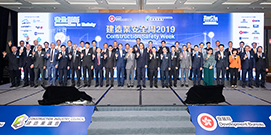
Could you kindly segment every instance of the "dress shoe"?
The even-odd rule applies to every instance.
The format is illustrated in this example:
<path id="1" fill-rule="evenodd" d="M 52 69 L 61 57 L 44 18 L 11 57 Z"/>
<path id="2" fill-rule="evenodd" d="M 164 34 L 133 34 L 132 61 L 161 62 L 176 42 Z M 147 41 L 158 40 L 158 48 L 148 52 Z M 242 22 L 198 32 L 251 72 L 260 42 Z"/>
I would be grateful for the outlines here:
<path id="1" fill-rule="evenodd" d="M 95 85 L 95 87 L 98 87 L 100 85 Z"/>
<path id="2" fill-rule="evenodd" d="M 15 86 L 15 85 L 11 85 L 10 88 L 16 87 Z"/>
<path id="3" fill-rule="evenodd" d="M 130 85 L 130 87 L 135 87 L 132 85 Z"/>
<path id="4" fill-rule="evenodd" d="M 100 87 L 103 87 L 103 85 L 100 85 Z"/>
<path id="5" fill-rule="evenodd" d="M 164 86 L 161 87 L 164 88 Z"/>
<path id="6" fill-rule="evenodd" d="M 261 88 L 267 88 L 263 85 L 261 85 Z"/>
<path id="7" fill-rule="evenodd" d="M 187 87 L 189 87 L 189 85 L 184 85 Z"/>
<path id="8" fill-rule="evenodd" d="M 91 85 L 88 85 L 89 88 Z"/>
<path id="9" fill-rule="evenodd" d="M 118 85 L 118 87 L 121 87 L 121 85 Z"/>
<path id="10" fill-rule="evenodd" d="M 80 84 L 77 84 L 77 87 L 80 87 Z"/>
<path id="11" fill-rule="evenodd" d="M 106 87 L 109 87 L 109 84 L 106 84 Z"/>
<path id="12" fill-rule="evenodd" d="M 87 87 L 87 84 L 86 84 L 82 87 Z"/>
<path id="13" fill-rule="evenodd" d="M 38 86 L 39 85 L 35 85 L 34 88 L 37 88 Z"/>
<path id="14" fill-rule="evenodd" d="M 254 86 L 250 85 L 247 87 L 254 88 L 252 87 Z"/>
<path id="15" fill-rule="evenodd" d="M 237 85 L 234 85 L 234 88 L 237 88 Z"/>
<path id="16" fill-rule="evenodd" d="M 155 85 L 156 88 L 159 88 L 157 87 L 159 86 Z"/>
<path id="17" fill-rule="evenodd" d="M 181 84 L 181 87 L 185 86 L 183 85 L 185 84 Z"/>
<path id="18" fill-rule="evenodd" d="M 174 87 L 177 87 L 177 85 L 174 85 Z"/>
<path id="19" fill-rule="evenodd" d="M 75 87 L 75 84 L 72 84 L 71 87 Z"/>
<path id="20" fill-rule="evenodd" d="M 137 88 L 141 87 L 139 86 L 141 85 L 137 85 Z"/>
<path id="21" fill-rule="evenodd" d="M 113 83 L 111 86 L 112 87 L 114 87 Z"/>
<path id="22" fill-rule="evenodd" d="M 166 86 L 166 88 L 169 88 L 169 86 Z"/>
<path id="23" fill-rule="evenodd" d="M 259 88 L 259 85 L 254 86 L 257 88 Z"/>
<path id="24" fill-rule="evenodd" d="M 131 88 L 129 87 L 131 86 L 127 85 L 128 88 Z"/>
<path id="25" fill-rule="evenodd" d="M 242 88 L 245 88 L 247 86 L 243 85 L 242 84 Z"/>
<path id="26" fill-rule="evenodd" d="M 154 86 L 150 85 L 150 89 L 151 88 Z"/>
<path id="27" fill-rule="evenodd" d="M 26 87 L 30 85 L 26 84 L 21 87 Z"/>
<path id="28" fill-rule="evenodd" d="M 147 86 L 143 85 L 144 88 L 147 88 L 145 87 Z"/>

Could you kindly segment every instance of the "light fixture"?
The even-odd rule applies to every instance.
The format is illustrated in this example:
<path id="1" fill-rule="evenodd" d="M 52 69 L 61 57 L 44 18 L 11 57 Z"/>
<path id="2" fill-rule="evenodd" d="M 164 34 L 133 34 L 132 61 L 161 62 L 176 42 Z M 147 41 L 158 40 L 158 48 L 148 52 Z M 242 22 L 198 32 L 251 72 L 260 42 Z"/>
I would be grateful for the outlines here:
<path id="1" fill-rule="evenodd" d="M 250 5 L 252 3 L 250 2 L 226 2 L 222 3 L 222 5 Z"/>
<path id="2" fill-rule="evenodd" d="M 59 5 L 61 3 L 57 2 L 33 2 L 30 4 L 35 5 Z"/>
<path id="3" fill-rule="evenodd" d="M 18 2 L 0 2 L 0 5 L 22 5 L 22 3 Z"/>
<path id="4" fill-rule="evenodd" d="M 271 5 L 271 2 L 261 2 L 260 5 Z"/>

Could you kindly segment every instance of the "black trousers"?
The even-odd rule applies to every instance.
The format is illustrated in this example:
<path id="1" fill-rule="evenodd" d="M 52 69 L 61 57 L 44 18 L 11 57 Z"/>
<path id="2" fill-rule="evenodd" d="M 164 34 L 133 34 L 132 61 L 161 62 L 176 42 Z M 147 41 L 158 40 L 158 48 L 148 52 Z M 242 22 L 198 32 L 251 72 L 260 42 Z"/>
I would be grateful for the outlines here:
<path id="1" fill-rule="evenodd" d="M 111 84 L 112 86 L 114 83 L 114 72 L 113 67 L 111 68 L 106 68 L 106 85 L 109 85 L 109 74 L 110 72 Z"/>
<path id="2" fill-rule="evenodd" d="M 157 86 L 157 79 L 158 81 L 157 77 L 158 73 L 157 69 L 149 69 L 149 75 L 150 79 L 149 77 L 150 82 L 150 86 L 153 86 L 153 76 L 154 78 L 154 85 Z"/>
<path id="3" fill-rule="evenodd" d="M 237 77 L 239 73 L 238 70 L 238 68 L 230 68 L 229 72 L 230 70 L 230 81 L 231 85 L 237 85 Z"/>
<path id="4" fill-rule="evenodd" d="M 173 67 L 172 67 L 170 71 L 169 70 L 170 74 L 169 85 L 172 86 L 172 80 L 174 81 L 174 85 L 177 85 L 177 73 L 178 69 L 177 69 Z M 173 79 L 172 78 L 173 75 Z"/>
<path id="5" fill-rule="evenodd" d="M 60 86 L 67 86 L 67 69 L 65 68 L 61 69 L 58 69 L 59 73 L 59 82 Z M 64 79 L 63 81 L 63 77 L 64 75 Z"/>
<path id="6" fill-rule="evenodd" d="M 226 70 L 226 79 L 229 80 L 230 74 L 230 70 Z"/>
<path id="7" fill-rule="evenodd" d="M 103 86 L 103 78 L 104 80 L 103 73 L 103 68 L 96 68 L 95 70 L 96 84 L 97 85 Z M 98 74 L 100 76 L 98 78 Z M 99 82 L 99 78 L 100 77 L 100 80 Z"/>
<path id="8" fill-rule="evenodd" d="M 168 86 L 169 79 L 168 76 L 169 72 L 166 68 L 166 70 L 160 70 L 160 75 L 161 73 L 160 77 L 161 75 L 161 80 L 162 86 Z"/>
<path id="9" fill-rule="evenodd" d="M 75 85 L 75 74 L 76 72 L 77 80 L 77 85 L 80 85 L 80 74 L 81 70 L 79 69 L 77 68 L 79 67 L 73 67 L 72 69 L 71 67 L 72 78 L 71 82 L 72 80 L 72 85 Z"/>
<path id="10" fill-rule="evenodd" d="M 92 75 L 93 71 L 92 69 L 91 71 L 91 66 L 83 66 L 83 72 L 84 84 L 87 85 L 91 85 L 92 76 L 94 75 Z M 87 79 L 86 75 L 87 77 L 87 70 L 88 72 L 88 81 Z"/>
<path id="11" fill-rule="evenodd" d="M 263 68 L 262 70 L 256 70 L 256 75 L 255 80 L 256 86 L 259 86 L 259 78 L 261 74 L 261 85 L 265 85 L 265 80 L 266 72 Z"/>
<path id="12" fill-rule="evenodd" d="M 19 86 L 20 84 L 20 80 L 21 70 L 9 70 L 10 74 L 10 77 L 12 86 Z"/>
<path id="13" fill-rule="evenodd" d="M 28 84 L 32 85 L 33 87 L 34 83 L 34 71 L 33 67 L 32 69 L 29 67 L 25 67 L 27 66 L 23 67 L 24 71 L 24 85 L 30 85 Z M 30 84 L 29 81 L 28 74 L 29 76 L 30 74 Z"/>
<path id="14" fill-rule="evenodd" d="M 137 71 L 137 77 L 138 85 L 141 85 L 141 78 L 142 80 L 142 85 L 145 85 L 145 67 L 138 67 L 136 71 Z"/>

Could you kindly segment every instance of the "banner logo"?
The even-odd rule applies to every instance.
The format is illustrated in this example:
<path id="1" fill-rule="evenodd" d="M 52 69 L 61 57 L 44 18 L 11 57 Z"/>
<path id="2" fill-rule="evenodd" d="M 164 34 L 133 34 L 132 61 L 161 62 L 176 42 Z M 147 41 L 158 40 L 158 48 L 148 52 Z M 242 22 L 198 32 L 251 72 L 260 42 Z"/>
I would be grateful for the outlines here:
<path id="1" fill-rule="evenodd" d="M 203 25 L 218 25 L 218 17 L 217 17 L 214 15 L 208 16 L 204 15 L 203 22 L 204 22 Z"/>
<path id="2" fill-rule="evenodd" d="M 21 115 L 17 117 L 16 117 L 11 126 L 14 130 L 15 128 L 15 130 L 24 126 L 28 118 L 29 117 L 25 114 Z"/>
<path id="3" fill-rule="evenodd" d="M 198 114 L 197 121 L 201 128 L 202 128 L 207 131 L 212 131 L 216 129 L 217 127 L 217 123 L 214 117 L 209 114 L 205 113 L 201 113 L 199 116 Z"/>
<path id="4" fill-rule="evenodd" d="M 255 24 L 254 23 L 253 28 L 259 28 L 259 25 Z"/>
<path id="5" fill-rule="evenodd" d="M 115 16 L 111 15 L 111 17 L 110 15 L 108 19 L 110 22 L 114 22 L 115 20 Z"/>
<path id="6" fill-rule="evenodd" d="M 146 16 L 145 19 L 147 22 L 152 21 L 163 21 L 167 19 L 173 19 L 173 17 L 171 16 Z"/>

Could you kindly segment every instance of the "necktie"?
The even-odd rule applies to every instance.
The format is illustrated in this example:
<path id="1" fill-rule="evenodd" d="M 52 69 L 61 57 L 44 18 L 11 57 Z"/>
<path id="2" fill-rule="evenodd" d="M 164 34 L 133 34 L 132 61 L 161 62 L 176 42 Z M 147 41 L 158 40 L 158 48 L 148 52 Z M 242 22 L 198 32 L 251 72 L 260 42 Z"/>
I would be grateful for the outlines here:
<path id="1" fill-rule="evenodd" d="M 141 50 L 141 55 L 143 55 L 143 50 Z"/>
<path id="2" fill-rule="evenodd" d="M 254 49 L 254 53 L 256 54 L 256 49 Z"/>
<path id="3" fill-rule="evenodd" d="M 51 60 L 50 60 L 52 63 L 53 59 L 53 50 L 52 48 L 51 54 L 50 58 L 51 56 Z"/>
<path id="4" fill-rule="evenodd" d="M 196 56 L 198 59 L 198 53 L 197 51 Z"/>
<path id="5" fill-rule="evenodd" d="M 74 51 L 73 62 L 75 62 L 76 55 L 76 51 Z"/>
<path id="6" fill-rule="evenodd" d="M 40 52 L 38 52 L 39 56 L 40 58 Z"/>
<path id="7" fill-rule="evenodd" d="M 63 56 L 64 59 L 65 53 L 66 52 L 62 52 Z"/>
<path id="8" fill-rule="evenodd" d="M 186 52 L 184 52 L 184 56 L 186 60 Z"/>
<path id="9" fill-rule="evenodd" d="M 154 52 L 153 57 L 154 55 L 154 60 L 156 58 L 156 54 Z"/>
<path id="10" fill-rule="evenodd" d="M 98 65 L 100 65 L 100 55 L 97 55 L 98 59 Z"/>
<path id="11" fill-rule="evenodd" d="M 150 48 L 149 47 L 150 53 L 152 53 L 152 49 Z"/>
<path id="12" fill-rule="evenodd" d="M 250 54 L 247 52 L 248 59 L 250 59 Z"/>
<path id="13" fill-rule="evenodd" d="M 111 57 L 111 52 L 109 52 L 109 57 Z"/>
<path id="14" fill-rule="evenodd" d="M 29 51 L 27 51 L 27 58 L 29 54 Z"/>

